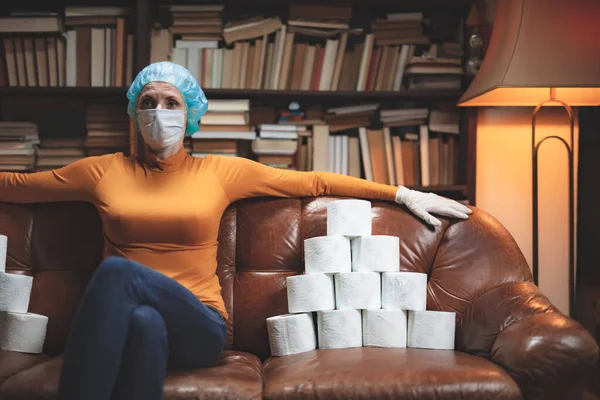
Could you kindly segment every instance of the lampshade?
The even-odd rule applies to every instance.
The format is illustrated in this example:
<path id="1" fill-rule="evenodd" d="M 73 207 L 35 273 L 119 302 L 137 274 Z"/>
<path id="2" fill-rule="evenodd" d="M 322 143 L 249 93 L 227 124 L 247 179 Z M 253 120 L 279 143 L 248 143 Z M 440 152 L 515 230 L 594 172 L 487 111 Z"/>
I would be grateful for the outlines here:
<path id="1" fill-rule="evenodd" d="M 492 35 L 482 64 L 478 73 L 459 101 L 458 106 L 534 106 L 550 98 L 550 88 L 555 88 L 555 98 L 573 106 L 600 105 L 600 0 L 498 0 Z"/>

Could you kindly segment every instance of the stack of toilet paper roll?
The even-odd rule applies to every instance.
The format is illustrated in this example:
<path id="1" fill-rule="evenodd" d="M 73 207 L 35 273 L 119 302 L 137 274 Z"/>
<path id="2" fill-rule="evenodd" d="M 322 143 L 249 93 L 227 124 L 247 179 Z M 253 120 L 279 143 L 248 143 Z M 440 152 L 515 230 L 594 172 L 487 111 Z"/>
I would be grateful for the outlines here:
<path id="1" fill-rule="evenodd" d="M 304 241 L 305 261 L 305 274 L 287 277 L 288 314 L 266 318 L 272 356 L 282 356 L 300 353 L 317 349 L 334 349 L 366 346 L 385 347 L 411 347 L 433 349 L 454 349 L 455 323 L 455 312 L 426 311 L 427 275 L 422 273 L 400 272 L 399 237 L 380 235 L 372 235 L 371 202 L 363 200 L 341 200 L 327 203 L 327 236 L 309 238 Z M 316 312 L 316 330 L 313 316 Z"/>
<path id="2" fill-rule="evenodd" d="M 33 280 L 32 277 L 14 274 L 5 273 L 8 237 L 0 234 L 0 349 L 29 353 L 41 353 L 45 339 L 48 317 L 27 312 L 29 304 Z"/>

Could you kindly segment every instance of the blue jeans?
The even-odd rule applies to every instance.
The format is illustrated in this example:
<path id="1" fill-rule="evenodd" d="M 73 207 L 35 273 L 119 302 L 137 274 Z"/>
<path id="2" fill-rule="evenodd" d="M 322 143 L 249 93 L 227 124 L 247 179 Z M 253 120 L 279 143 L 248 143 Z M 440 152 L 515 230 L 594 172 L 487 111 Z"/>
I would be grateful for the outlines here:
<path id="1" fill-rule="evenodd" d="M 118 257 L 107 257 L 95 272 L 83 296 L 67 342 L 59 387 L 59 400 L 107 400 L 111 399 L 146 400 L 162 399 L 165 374 L 167 369 L 192 369 L 213 366 L 220 360 L 226 337 L 226 329 L 224 319 L 214 308 L 206 306 L 194 294 L 174 280 L 160 273 L 133 261 Z"/>

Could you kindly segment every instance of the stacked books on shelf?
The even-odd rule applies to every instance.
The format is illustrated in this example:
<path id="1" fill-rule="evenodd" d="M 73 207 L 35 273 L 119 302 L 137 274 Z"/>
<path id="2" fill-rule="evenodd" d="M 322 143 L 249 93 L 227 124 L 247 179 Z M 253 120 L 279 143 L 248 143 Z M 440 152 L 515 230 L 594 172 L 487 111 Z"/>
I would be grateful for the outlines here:
<path id="1" fill-rule="evenodd" d="M 169 11 L 172 23 L 171 31 L 173 35 L 182 35 L 182 40 L 219 40 L 222 34 L 223 28 L 222 18 L 221 14 L 224 6 L 219 4 L 197 5 L 190 4 L 188 5 L 175 5 L 167 6 Z"/>
<path id="2" fill-rule="evenodd" d="M 250 107 L 250 100 L 242 99 L 234 100 L 213 100 L 209 101 L 208 109 L 201 119 L 200 124 L 200 131 L 193 134 L 191 138 L 191 155 L 197 157 L 204 157 L 209 154 L 216 154 L 233 157 L 236 156 L 246 156 L 248 152 L 248 143 L 256 138 L 256 131 L 254 126 L 250 125 L 249 115 Z"/>
<path id="3" fill-rule="evenodd" d="M 428 51 L 420 57 L 414 56 L 414 45 L 409 48 L 409 55 L 405 72 L 407 76 L 406 81 L 406 86 L 408 90 L 459 90 L 461 86 L 463 69 L 462 65 L 463 55 L 463 50 L 459 43 L 430 44 Z"/>
<path id="4" fill-rule="evenodd" d="M 424 31 L 424 16 L 422 12 L 414 12 L 412 13 L 388 13 L 385 19 L 377 19 L 371 22 L 370 26 L 375 38 L 375 43 L 379 46 L 405 44 L 430 44 L 429 38 Z"/>
<path id="5" fill-rule="evenodd" d="M 84 140 L 77 138 L 46 138 L 40 140 L 40 144 L 37 150 L 37 156 L 36 171 L 40 172 L 63 167 L 84 157 L 85 157 L 85 153 Z"/>
<path id="6" fill-rule="evenodd" d="M 359 127 L 372 125 L 373 119 L 380 104 L 365 104 L 363 105 L 348 106 L 329 108 L 323 117 L 329 126 L 329 132 L 337 132 Z"/>
<path id="7" fill-rule="evenodd" d="M 302 169 L 297 159 L 299 135 L 305 136 L 310 134 L 306 126 L 293 125 L 289 124 L 282 125 L 278 124 L 261 124 L 259 127 L 259 137 L 252 142 L 252 151 L 257 157 L 257 161 L 270 166 L 285 169 Z M 299 154 L 298 157 L 303 157 Z"/>
<path id="8" fill-rule="evenodd" d="M 28 122 L 12 121 L 0 121 L 0 171 L 7 171 L 30 172 L 35 170 L 35 148 L 39 143 L 39 139 L 37 125 Z"/>
<path id="9" fill-rule="evenodd" d="M 130 9 L 122 7 L 104 7 L 68 6 L 65 10 L 65 19 L 53 12 L 14 12 L 9 16 L 0 18 L 0 33 L 9 34 L 3 37 L 2 42 L 0 70 L 5 70 L 6 74 L 0 72 L 0 86 L 30 86 L 34 87 L 63 86 L 123 87 L 131 83 L 133 72 L 133 55 L 134 37 L 130 32 Z M 5 74 L 7 79 L 3 82 Z"/>
<path id="10" fill-rule="evenodd" d="M 380 121 L 386 126 L 408 126 L 421 125 L 425 124 L 429 113 L 429 108 L 401 108 L 399 109 L 390 109 L 380 110 L 379 115 Z"/>
<path id="11" fill-rule="evenodd" d="M 128 115 L 125 113 L 121 104 L 114 105 L 110 104 L 99 103 L 97 104 L 87 104 L 85 112 L 85 119 L 87 135 L 85 143 L 86 151 L 88 156 L 96 156 L 118 152 L 128 153 L 129 140 L 130 136 L 130 123 Z"/>
<path id="12" fill-rule="evenodd" d="M 422 13 L 389 13 L 385 19 L 376 19 L 370 25 L 370 31 L 351 27 L 352 9 L 350 5 L 290 4 L 288 12 L 289 18 L 284 22 L 280 18 L 260 15 L 246 16 L 242 19 L 222 23 L 219 6 L 203 5 L 169 6 L 173 16 L 171 25 L 162 24 L 154 29 L 151 40 L 151 61 L 171 60 L 188 68 L 204 88 L 296 90 L 321 90 L 396 91 L 410 89 L 460 89 L 462 69 L 462 54 L 443 55 L 442 48 L 460 51 L 460 43 L 430 43 Z M 196 16 L 185 17 L 174 11 L 177 6 Z M 194 18 L 208 22 L 193 28 Z"/>

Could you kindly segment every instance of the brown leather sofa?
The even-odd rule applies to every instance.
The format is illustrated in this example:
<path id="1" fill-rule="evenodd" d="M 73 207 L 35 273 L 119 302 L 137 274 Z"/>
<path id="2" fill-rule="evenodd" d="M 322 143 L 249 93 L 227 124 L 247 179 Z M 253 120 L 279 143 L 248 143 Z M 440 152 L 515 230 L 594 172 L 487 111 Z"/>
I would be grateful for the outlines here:
<path id="1" fill-rule="evenodd" d="M 533 284 L 526 261 L 509 233 L 491 216 L 476 208 L 468 221 L 444 220 L 442 228 L 431 229 L 401 207 L 387 202 L 373 201 L 373 234 L 395 235 L 401 237 L 401 270 L 425 272 L 429 275 L 428 309 L 457 311 L 456 351 L 366 348 L 315 351 L 281 358 L 270 358 L 265 318 L 287 312 L 285 278 L 303 271 L 303 239 L 326 234 L 326 204 L 332 197 L 296 199 L 263 198 L 244 200 L 231 205 L 223 216 L 220 230 L 219 273 L 230 318 L 228 322 L 228 347 L 220 363 L 213 368 L 190 371 L 169 371 L 165 384 L 165 399 L 439 399 L 554 399 L 569 400 L 581 398 L 586 374 L 598 358 L 598 345 L 580 324 L 562 315 Z M 0 204 L 0 232 L 9 236 L 8 271 L 35 276 L 29 311 L 50 316 L 44 354 L 35 355 L 0 351 L 0 400 L 55 398 L 62 359 L 61 354 L 79 300 L 86 284 L 102 256 L 102 232 L 99 219 L 93 207 L 85 203 L 51 203 L 27 205 Z"/>

